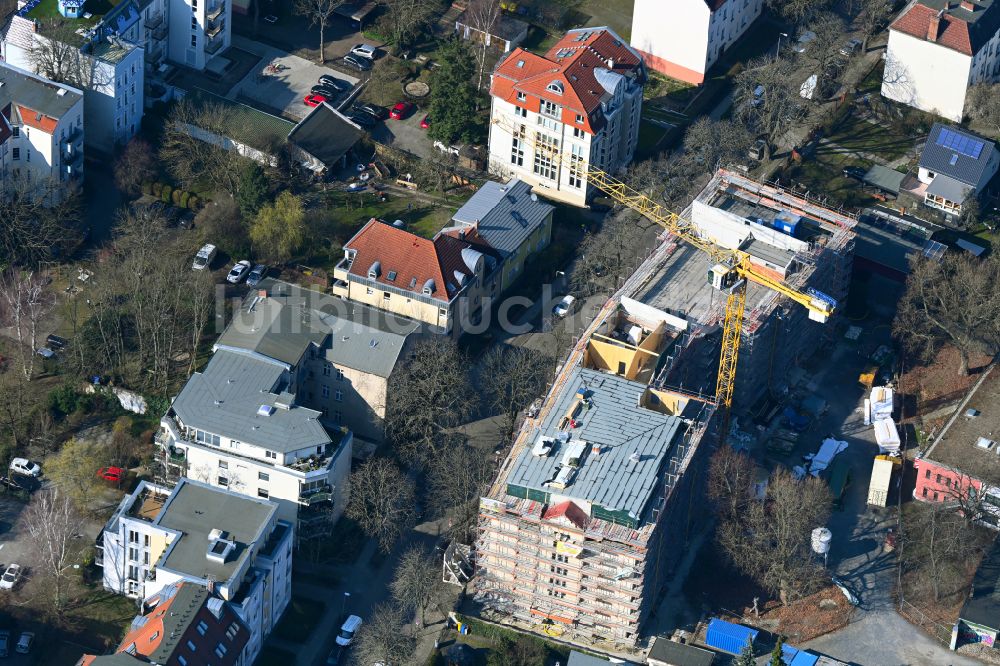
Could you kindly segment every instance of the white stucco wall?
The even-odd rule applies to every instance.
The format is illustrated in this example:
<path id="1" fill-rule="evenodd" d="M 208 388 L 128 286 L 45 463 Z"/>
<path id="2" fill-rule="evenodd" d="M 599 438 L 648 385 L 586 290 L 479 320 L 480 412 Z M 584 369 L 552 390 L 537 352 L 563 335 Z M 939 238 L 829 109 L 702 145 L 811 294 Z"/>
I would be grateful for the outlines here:
<path id="1" fill-rule="evenodd" d="M 892 29 L 889 38 L 881 93 L 885 97 L 946 118 L 961 123 L 970 74 L 972 57 Z"/>
<path id="2" fill-rule="evenodd" d="M 631 44 L 634 48 L 693 72 L 704 74 L 707 68 L 710 11 L 704 0 L 674 0 L 670 3 L 659 0 L 636 0 L 633 13 Z"/>

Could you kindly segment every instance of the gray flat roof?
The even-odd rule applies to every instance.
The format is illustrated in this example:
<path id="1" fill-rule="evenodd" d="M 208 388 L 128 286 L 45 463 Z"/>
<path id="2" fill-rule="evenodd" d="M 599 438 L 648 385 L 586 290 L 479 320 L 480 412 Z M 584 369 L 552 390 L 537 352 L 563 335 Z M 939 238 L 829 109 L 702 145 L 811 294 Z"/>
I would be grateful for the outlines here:
<path id="1" fill-rule="evenodd" d="M 646 660 L 654 660 L 675 666 L 711 666 L 716 656 L 713 652 L 691 645 L 674 642 L 663 636 L 658 636 L 654 639 Z"/>
<path id="2" fill-rule="evenodd" d="M 624 511 L 637 520 L 641 520 L 646 507 L 662 477 L 662 469 L 678 435 L 685 427 L 683 419 L 637 406 L 647 386 L 620 377 L 584 368 L 576 368 L 571 374 L 540 427 L 518 459 L 506 480 L 509 484 L 591 502 L 611 511 Z M 576 401 L 582 389 L 590 402 L 590 407 L 580 409 L 577 417 L 579 427 L 562 429 L 573 440 L 584 440 L 587 444 L 574 477 L 566 488 L 559 489 L 545 484 L 555 478 L 568 444 L 556 442 L 550 455 L 542 457 L 533 454 L 532 449 L 539 434 L 555 438 L 560 432 L 560 423 Z M 601 455 L 594 455 L 591 448 L 595 444 L 602 445 Z M 634 453 L 639 453 L 639 463 L 629 459 Z"/>
<path id="3" fill-rule="evenodd" d="M 927 193 L 944 199 L 951 202 L 958 203 L 964 202 L 973 188 L 970 186 L 946 175 L 938 173 L 927 187 Z"/>
<path id="4" fill-rule="evenodd" d="M 478 233 L 493 248 L 505 257 L 517 251 L 528 237 L 541 225 L 555 208 L 531 193 L 531 185 L 516 179 L 506 184 L 488 180 L 455 214 L 452 219 L 461 224 L 473 224 L 478 220 Z"/>
<path id="5" fill-rule="evenodd" d="M 165 552 L 159 567 L 202 579 L 212 576 L 218 582 L 228 581 L 249 555 L 252 545 L 266 537 L 265 532 L 278 507 L 269 501 L 250 497 L 207 485 L 183 477 L 174 489 L 155 522 L 159 526 L 180 532 Z M 208 558 L 209 534 L 214 528 L 227 532 L 227 539 L 235 541 L 237 547 L 224 564 Z"/>
<path id="6" fill-rule="evenodd" d="M 320 412 L 299 406 L 284 409 L 274 406 L 280 394 L 289 387 L 283 386 L 286 370 L 277 363 L 254 357 L 249 354 L 221 349 L 215 352 L 204 371 L 191 376 L 171 406 L 183 425 L 280 452 L 290 452 L 313 446 L 324 446 L 332 441 L 319 421 Z M 270 417 L 257 412 L 263 404 L 273 408 Z"/>
<path id="7" fill-rule="evenodd" d="M 0 62 L 0 109 L 12 103 L 22 106 L 55 119 L 59 119 L 82 99 L 83 92 L 69 86 L 52 82 L 19 68 Z"/>
<path id="8" fill-rule="evenodd" d="M 900 187 L 902 182 L 905 177 L 904 173 L 889 168 L 881 165 L 873 165 L 866 173 L 863 180 L 867 183 L 885 191 L 898 195 L 900 191 Z"/>
<path id="9" fill-rule="evenodd" d="M 752 257 L 757 258 L 771 264 L 782 268 L 786 268 L 791 264 L 795 257 L 795 253 L 769 244 L 756 239 L 753 239 L 743 247 Z"/>
<path id="10" fill-rule="evenodd" d="M 259 287 L 268 297 L 255 302 L 257 291 L 251 293 L 214 347 L 218 350 L 244 350 L 291 366 L 297 364 L 311 343 L 323 347 L 326 358 L 332 363 L 387 378 L 394 368 L 408 336 L 421 330 L 421 323 L 280 281 L 264 280 Z"/>

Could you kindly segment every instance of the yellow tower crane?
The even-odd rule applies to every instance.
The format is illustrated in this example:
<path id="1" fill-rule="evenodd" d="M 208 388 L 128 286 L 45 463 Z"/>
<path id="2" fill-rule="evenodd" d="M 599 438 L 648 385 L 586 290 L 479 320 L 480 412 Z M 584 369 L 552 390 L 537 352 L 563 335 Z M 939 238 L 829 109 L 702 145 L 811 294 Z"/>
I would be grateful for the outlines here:
<path id="1" fill-rule="evenodd" d="M 706 278 L 713 288 L 727 293 L 727 297 L 716 386 L 716 401 L 723 414 L 721 435 L 724 439 L 728 434 L 748 281 L 773 290 L 805 307 L 811 320 L 825 323 L 836 309 L 836 302 L 832 297 L 810 288 L 803 292 L 773 278 L 753 265 L 747 252 L 723 247 L 701 236 L 691 222 L 670 211 L 620 180 L 599 169 L 591 167 L 578 157 L 574 157 L 574 167 L 584 170 L 588 182 L 611 198 L 659 225 L 675 236 L 709 255 L 714 263 Z M 536 140 L 532 135 L 532 128 L 525 126 L 515 127 L 500 119 L 494 119 L 493 123 L 537 150 L 543 150 L 553 163 L 562 162 L 562 154 L 557 143 Z"/>

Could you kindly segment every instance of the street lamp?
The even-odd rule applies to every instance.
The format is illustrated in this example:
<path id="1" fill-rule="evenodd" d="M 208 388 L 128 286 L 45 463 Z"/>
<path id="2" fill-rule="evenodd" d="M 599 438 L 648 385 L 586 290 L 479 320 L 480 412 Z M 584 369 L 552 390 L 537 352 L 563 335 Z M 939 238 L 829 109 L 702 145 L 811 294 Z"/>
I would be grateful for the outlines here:
<path id="1" fill-rule="evenodd" d="M 342 611 L 342 615 L 346 613 L 346 607 L 349 597 L 350 599 L 351 594 L 348 592 L 344 592 L 343 599 Z"/>
<path id="2" fill-rule="evenodd" d="M 788 33 L 780 32 L 777 43 L 777 47 L 775 56 L 776 58 L 780 56 L 780 46 L 782 37 L 788 38 L 789 37 Z"/>

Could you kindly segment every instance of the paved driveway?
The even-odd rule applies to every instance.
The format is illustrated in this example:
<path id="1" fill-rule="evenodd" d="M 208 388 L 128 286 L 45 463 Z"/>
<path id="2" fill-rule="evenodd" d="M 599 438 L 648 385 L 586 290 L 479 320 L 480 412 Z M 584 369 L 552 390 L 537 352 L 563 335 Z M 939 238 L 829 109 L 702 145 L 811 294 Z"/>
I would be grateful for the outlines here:
<path id="1" fill-rule="evenodd" d="M 428 137 L 427 130 L 420 128 L 420 122 L 428 111 L 418 105 L 416 109 L 408 118 L 401 120 L 388 119 L 383 123 L 379 123 L 372 131 L 373 138 L 380 142 L 398 149 L 403 150 L 422 158 L 442 155 L 433 146 L 433 141 Z"/>
<path id="2" fill-rule="evenodd" d="M 317 83 L 321 75 L 327 74 L 342 80 L 353 86 L 358 83 L 359 78 L 282 51 L 267 45 L 234 34 L 233 45 L 262 57 L 260 66 L 249 72 L 229 93 L 231 99 L 243 99 L 256 106 L 271 109 L 273 113 L 298 120 L 306 116 L 311 109 L 302 100 Z M 269 62 L 282 65 L 287 68 L 274 74 L 264 74 L 263 69 Z M 339 95 L 333 102 L 338 103 L 351 94 L 347 91 Z"/>

